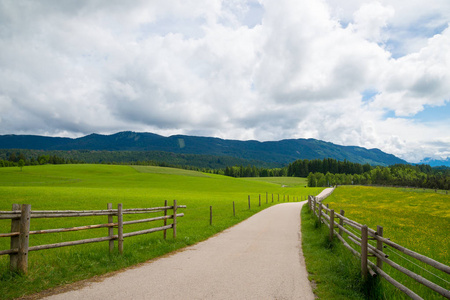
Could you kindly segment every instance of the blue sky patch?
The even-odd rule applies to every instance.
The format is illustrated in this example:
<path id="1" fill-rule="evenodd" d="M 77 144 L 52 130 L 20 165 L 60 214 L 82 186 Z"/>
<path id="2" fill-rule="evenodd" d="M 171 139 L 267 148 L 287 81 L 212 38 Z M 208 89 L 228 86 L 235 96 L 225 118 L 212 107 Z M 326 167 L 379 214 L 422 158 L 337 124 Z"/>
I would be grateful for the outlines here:
<path id="1" fill-rule="evenodd" d="M 368 102 L 372 100 L 378 93 L 379 95 L 379 91 L 374 89 L 365 89 L 361 94 L 363 103 L 364 102 Z"/>
<path id="2" fill-rule="evenodd" d="M 418 121 L 423 122 L 427 122 L 446 121 L 450 122 L 450 102 L 445 102 L 447 103 L 443 106 L 436 106 L 432 107 L 426 105 L 424 110 L 416 114 L 413 118 Z"/>

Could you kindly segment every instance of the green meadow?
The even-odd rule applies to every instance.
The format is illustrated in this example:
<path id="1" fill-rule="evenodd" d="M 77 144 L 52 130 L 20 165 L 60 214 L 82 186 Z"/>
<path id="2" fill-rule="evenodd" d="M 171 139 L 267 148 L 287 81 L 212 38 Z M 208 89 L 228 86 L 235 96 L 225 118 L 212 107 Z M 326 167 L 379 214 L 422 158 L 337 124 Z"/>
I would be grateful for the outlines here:
<path id="1" fill-rule="evenodd" d="M 305 178 L 291 177 L 253 177 L 251 178 L 242 178 L 245 180 L 261 182 L 265 182 L 272 183 L 287 187 L 307 187 L 307 179 Z M 323 189 L 315 188 L 316 192 Z"/>
<path id="2" fill-rule="evenodd" d="M 345 211 L 345 216 L 362 224 L 365 224 L 376 231 L 377 225 L 383 226 L 384 232 L 384 237 L 389 238 L 398 244 L 450 266 L 450 195 L 436 193 L 432 190 L 354 186 L 343 186 L 337 188 L 330 197 L 323 201 L 338 213 L 341 208 Z M 444 273 L 428 266 L 389 247 L 385 249 L 390 259 L 445 288 L 450 290 L 450 275 Z M 398 281 L 402 283 L 426 299 L 443 299 L 441 296 L 404 275 L 384 263 L 384 270 Z M 384 281 L 381 288 L 383 299 L 406 299 L 407 297 Z"/>
<path id="3" fill-rule="evenodd" d="M 304 179 L 299 178 L 255 179 L 240 179 L 205 173 L 169 168 L 137 166 L 87 165 L 45 165 L 22 168 L 0 168 L 0 210 L 11 210 L 12 203 L 31 204 L 32 210 L 93 210 L 106 209 L 107 203 L 112 203 L 115 209 L 118 203 L 122 203 L 124 208 L 133 208 L 162 206 L 167 199 L 170 205 L 175 198 L 179 205 L 187 205 L 187 209 L 179 209 L 186 215 L 178 219 L 177 240 L 173 240 L 171 229 L 167 233 L 168 239 L 164 240 L 161 232 L 126 238 L 124 244 L 124 255 L 117 254 L 117 243 L 114 253 L 110 254 L 106 242 L 30 252 L 28 260 L 29 272 L 27 276 L 22 276 L 9 272 L 9 256 L 0 256 L 0 298 L 8 299 L 34 293 L 53 287 L 103 274 L 137 264 L 201 241 L 245 219 L 261 210 L 278 203 L 278 193 L 282 202 L 289 194 L 291 202 L 295 199 L 304 200 L 308 194 L 317 194 L 322 189 L 314 188 L 306 188 Z M 42 219 L 31 219 L 31 230 L 59 228 L 107 223 L 107 216 L 90 217 Z M 83 231 L 30 236 L 30 246 L 104 236 L 108 235 L 106 228 Z M 161 221 L 156 222 L 126 226 L 125 232 L 163 225 Z M 0 220 L 0 233 L 10 232 L 10 220 Z M 9 238 L 0 238 L 0 250 L 9 249 Z M 135 218 L 152 217 L 156 214 L 148 215 L 124 215 L 125 221 Z M 209 224 L 209 207 L 213 206 L 213 226 Z M 251 209 L 248 209 L 248 198 L 249 194 L 251 198 Z M 233 216 L 233 201 L 235 202 L 236 216 Z M 261 195 L 261 206 L 259 206 L 259 195 Z"/>

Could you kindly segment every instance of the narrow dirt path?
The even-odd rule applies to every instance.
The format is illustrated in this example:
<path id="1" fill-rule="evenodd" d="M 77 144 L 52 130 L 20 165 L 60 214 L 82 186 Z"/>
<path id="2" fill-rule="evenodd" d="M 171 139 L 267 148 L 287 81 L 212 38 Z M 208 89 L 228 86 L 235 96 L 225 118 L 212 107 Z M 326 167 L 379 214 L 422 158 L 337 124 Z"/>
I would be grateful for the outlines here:
<path id="1" fill-rule="evenodd" d="M 229 229 L 205 241 L 189 247 L 172 255 L 150 261 L 142 266 L 124 271 L 102 281 L 90 283 L 83 288 L 52 296 L 45 299 L 209 299 L 315 299 L 308 279 L 301 247 L 300 218 L 300 209 L 305 202 L 301 203 L 284 203 L 270 207 Z"/>

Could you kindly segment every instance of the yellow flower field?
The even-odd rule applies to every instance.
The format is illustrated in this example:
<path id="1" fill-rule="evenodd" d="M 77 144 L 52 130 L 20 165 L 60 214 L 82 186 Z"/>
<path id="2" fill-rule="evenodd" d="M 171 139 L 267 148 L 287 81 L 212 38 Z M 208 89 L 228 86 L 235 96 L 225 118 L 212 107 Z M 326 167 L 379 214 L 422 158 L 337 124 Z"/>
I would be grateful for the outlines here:
<path id="1" fill-rule="evenodd" d="M 384 237 L 389 238 L 396 243 L 445 264 L 450 266 L 450 195 L 435 192 L 430 190 L 416 189 L 390 188 L 355 186 L 343 186 L 336 189 L 331 196 L 323 201 L 338 213 L 341 208 L 345 211 L 345 216 L 369 227 L 376 230 L 377 225 L 383 226 L 384 232 Z M 450 276 L 438 270 L 431 268 L 389 247 L 385 251 L 392 260 L 445 288 L 450 290 Z M 413 280 L 399 273 L 385 264 L 385 271 L 398 280 L 420 294 L 427 290 Z M 425 294 L 428 299 L 435 295 Z"/>

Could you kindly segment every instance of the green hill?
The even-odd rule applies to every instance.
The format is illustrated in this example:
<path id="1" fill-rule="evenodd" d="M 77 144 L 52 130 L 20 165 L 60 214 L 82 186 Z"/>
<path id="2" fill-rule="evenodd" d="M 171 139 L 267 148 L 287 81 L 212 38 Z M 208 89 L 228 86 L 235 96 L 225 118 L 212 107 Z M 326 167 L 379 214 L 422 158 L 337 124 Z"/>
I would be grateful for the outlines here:
<path id="1" fill-rule="evenodd" d="M 333 158 L 341 161 L 346 160 L 357 163 L 383 166 L 406 163 L 407 162 L 390 154 L 385 153 L 378 149 L 370 149 L 354 146 L 342 146 L 331 143 L 313 139 L 290 139 L 278 141 L 270 141 L 266 142 L 230 140 L 208 137 L 202 137 L 179 135 L 165 137 L 151 133 L 121 132 L 111 135 L 105 135 L 93 134 L 76 139 L 26 135 L 0 135 L 0 149 L 62 150 L 121 151 L 160 151 L 178 154 L 186 154 L 224 156 L 247 160 L 259 161 L 279 165 L 285 165 L 299 159 L 314 159 Z"/>

